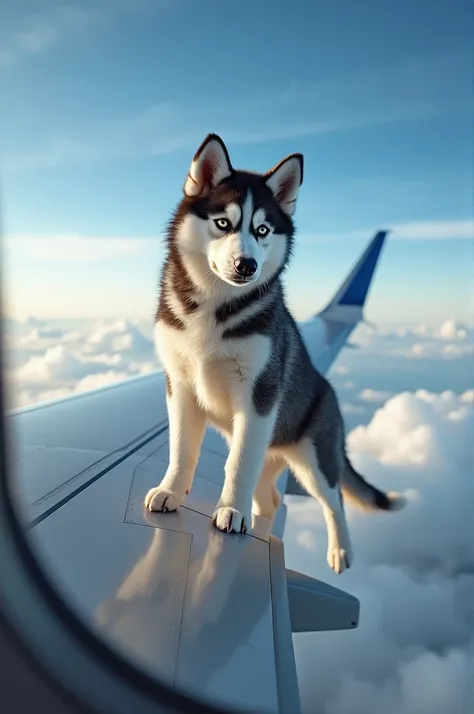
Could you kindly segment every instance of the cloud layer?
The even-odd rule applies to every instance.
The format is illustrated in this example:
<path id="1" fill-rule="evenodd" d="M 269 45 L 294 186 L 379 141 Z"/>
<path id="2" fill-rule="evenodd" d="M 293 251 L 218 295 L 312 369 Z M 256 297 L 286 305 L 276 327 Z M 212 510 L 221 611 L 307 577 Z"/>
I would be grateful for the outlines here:
<path id="1" fill-rule="evenodd" d="M 10 387 L 11 406 L 18 407 L 58 398 L 73 393 L 97 388 L 157 369 L 158 365 L 152 342 L 137 325 L 125 320 L 99 321 L 84 331 L 71 331 L 49 326 L 46 321 L 29 318 L 21 323 L 13 323 L 6 335 L 6 346 L 9 353 L 7 376 Z"/>
<path id="2" fill-rule="evenodd" d="M 348 449 L 354 465 L 372 482 L 385 489 L 396 488 L 406 492 L 410 500 L 406 509 L 396 514 L 369 516 L 347 509 L 356 562 L 344 578 L 331 575 L 324 561 L 326 535 L 319 506 L 308 500 L 290 499 L 286 544 L 287 555 L 292 552 L 290 565 L 353 592 L 361 601 L 361 622 L 357 631 L 296 635 L 295 645 L 305 712 L 321 711 L 325 714 L 364 714 L 374 711 L 402 714 L 467 714 L 474 701 L 474 607 L 474 539 L 471 531 L 474 496 L 474 389 L 458 395 L 449 390 L 439 394 L 420 390 L 397 394 L 376 411 L 370 422 L 353 430 L 348 436 Z"/>
<path id="3" fill-rule="evenodd" d="M 389 223 L 383 227 L 390 231 L 390 239 L 416 241 L 447 240 L 474 240 L 474 220 L 467 218 L 465 219 L 437 220 L 421 220 L 402 223 Z M 326 242 L 332 243 L 337 240 L 358 239 L 363 239 L 379 230 L 380 226 L 371 226 L 353 230 L 343 233 L 312 234 L 300 235 L 299 240 L 309 244 L 313 243 Z"/>
<path id="4" fill-rule="evenodd" d="M 466 355 L 474 355 L 474 324 L 467 324 L 450 318 L 438 326 L 419 325 L 412 327 L 381 327 L 374 331 L 363 326 L 358 329 L 351 341 L 358 346 L 375 353 L 390 354 L 394 356 L 416 359 L 439 357 L 448 359 Z"/>
<path id="5" fill-rule="evenodd" d="M 285 541 L 287 566 L 305 572 L 354 593 L 361 600 L 361 623 L 356 631 L 295 635 L 295 648 L 304 714 L 361 714 L 378 711 L 390 714 L 466 714 L 473 699 L 472 674 L 474 667 L 474 542 L 470 530 L 474 497 L 474 389 L 399 389 L 407 374 L 419 383 L 427 361 L 412 353 L 411 345 L 431 346 L 443 382 L 447 364 L 451 381 L 458 373 L 463 357 L 445 353 L 444 347 L 470 345 L 473 336 L 472 327 L 451 319 L 436 327 L 425 326 L 380 328 L 378 334 L 361 328 L 358 336 L 363 349 L 344 352 L 330 376 L 336 387 L 348 427 L 347 448 L 355 467 L 380 488 L 405 491 L 409 502 L 405 510 L 395 514 L 365 515 L 348 508 L 348 519 L 355 552 L 354 566 L 340 578 L 330 571 L 325 560 L 326 532 L 319 504 L 290 496 Z M 5 322 L 13 406 L 28 404 L 98 387 L 157 368 L 151 340 L 137 325 L 123 320 L 71 327 L 30 317 L 20 323 L 11 319 Z M 370 371 L 359 372 L 347 362 L 357 354 Z"/>
<path id="6" fill-rule="evenodd" d="M 56 234 L 54 235 L 11 235 L 6 237 L 6 245 L 7 249 L 40 261 L 94 262 L 105 260 L 122 260 L 134 256 L 141 255 L 149 251 L 159 249 L 159 240 L 155 238 L 123 237 L 96 237 L 70 234 L 68 235 Z"/>

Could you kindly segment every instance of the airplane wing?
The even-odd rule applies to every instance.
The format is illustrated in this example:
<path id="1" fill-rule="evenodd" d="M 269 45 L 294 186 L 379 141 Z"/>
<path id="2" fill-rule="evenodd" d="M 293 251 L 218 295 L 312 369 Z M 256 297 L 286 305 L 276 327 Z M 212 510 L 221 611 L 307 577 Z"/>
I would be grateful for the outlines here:
<path id="1" fill-rule="evenodd" d="M 292 632 L 355 628 L 358 622 L 359 602 L 355 597 L 314 579 L 286 569 L 282 541 L 286 509 L 283 504 L 273 525 L 257 517 L 250 533 L 228 536 L 211 527 L 211 516 L 222 486 L 227 447 L 216 431 L 207 431 L 191 492 L 178 513 L 149 513 L 142 504 L 146 492 L 164 477 L 168 455 L 168 430 L 163 373 L 157 372 L 94 391 L 12 412 L 7 425 L 16 459 L 12 464 L 21 518 L 34 553 L 78 616 L 122 655 L 159 680 L 216 705 L 275 714 L 300 711 Z M 325 373 L 359 320 L 386 233 L 378 233 L 338 292 L 323 311 L 300 326 L 316 367 Z M 280 491 L 289 493 L 287 472 L 280 480 Z M 48 658 L 48 642 L 44 642 L 44 658 Z"/>

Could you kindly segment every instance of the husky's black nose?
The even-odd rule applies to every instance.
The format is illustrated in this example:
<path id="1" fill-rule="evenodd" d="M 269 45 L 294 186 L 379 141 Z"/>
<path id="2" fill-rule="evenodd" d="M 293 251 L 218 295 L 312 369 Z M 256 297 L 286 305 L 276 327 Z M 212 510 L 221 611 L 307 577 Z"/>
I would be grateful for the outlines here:
<path id="1" fill-rule="evenodd" d="M 250 277 L 256 272 L 258 265 L 256 260 L 252 258 L 239 257 L 234 260 L 234 266 L 237 273 L 242 277 Z"/>

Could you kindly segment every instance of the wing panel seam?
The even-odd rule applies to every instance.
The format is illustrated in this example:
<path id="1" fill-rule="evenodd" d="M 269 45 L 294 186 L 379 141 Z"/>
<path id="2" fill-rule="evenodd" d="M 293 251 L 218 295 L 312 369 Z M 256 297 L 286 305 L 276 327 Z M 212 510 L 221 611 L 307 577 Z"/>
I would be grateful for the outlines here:
<path id="1" fill-rule="evenodd" d="M 148 443 L 162 434 L 168 429 L 169 425 L 167 422 L 155 431 L 145 439 L 141 441 L 133 448 L 124 454 L 118 459 L 72 491 L 66 496 L 60 500 L 55 504 L 33 519 L 30 524 L 26 525 L 26 530 L 32 530 L 35 526 L 39 524 L 70 501 L 76 496 L 124 461 Z"/>

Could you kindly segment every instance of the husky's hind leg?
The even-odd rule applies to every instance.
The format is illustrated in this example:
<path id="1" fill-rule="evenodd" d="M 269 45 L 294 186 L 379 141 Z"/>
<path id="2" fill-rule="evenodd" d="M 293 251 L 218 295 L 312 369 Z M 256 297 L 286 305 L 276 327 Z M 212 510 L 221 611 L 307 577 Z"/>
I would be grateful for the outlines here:
<path id="1" fill-rule="evenodd" d="M 309 438 L 303 438 L 299 443 L 285 449 L 285 455 L 288 465 L 297 479 L 312 497 L 316 498 L 321 504 L 326 524 L 328 539 L 327 559 L 330 566 L 337 573 L 341 573 L 350 566 L 353 559 L 351 543 L 344 511 L 339 479 L 343 463 L 335 452 L 334 458 L 325 460 L 325 467 L 323 471 L 314 441 Z"/>
<path id="2" fill-rule="evenodd" d="M 285 462 L 280 458 L 267 456 L 266 460 L 257 484 L 253 497 L 253 513 L 269 519 L 273 519 L 275 512 L 281 503 L 281 498 L 275 484 L 278 477 L 286 466 Z"/>

